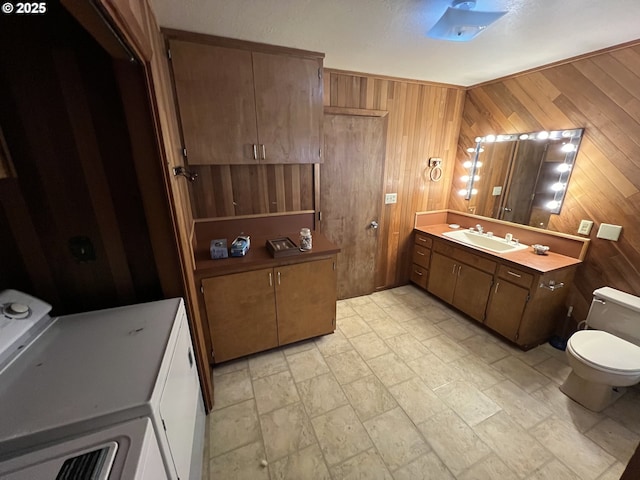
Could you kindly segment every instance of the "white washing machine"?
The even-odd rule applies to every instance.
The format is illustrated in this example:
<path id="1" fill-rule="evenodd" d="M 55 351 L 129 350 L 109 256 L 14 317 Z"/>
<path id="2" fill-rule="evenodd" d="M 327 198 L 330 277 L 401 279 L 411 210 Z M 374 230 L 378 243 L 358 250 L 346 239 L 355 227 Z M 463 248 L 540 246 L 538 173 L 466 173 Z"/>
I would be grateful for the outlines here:
<path id="1" fill-rule="evenodd" d="M 99 445 L 115 442 L 116 446 L 112 453 L 94 454 L 94 460 L 102 465 L 111 465 L 103 478 L 143 478 L 200 479 L 204 440 L 205 414 L 184 306 L 182 299 L 173 299 L 53 318 L 48 318 L 49 307 L 44 302 L 16 291 L 0 292 L 0 338 L 10 337 L 12 341 L 0 358 L 0 477 L 17 474 L 39 465 L 45 470 L 78 455 L 93 452 Z M 167 477 L 120 474 L 127 458 L 132 472 L 141 465 L 162 467 Z M 41 477 L 32 475 L 23 478 L 56 478 L 58 473 L 50 471 Z M 148 457 L 141 458 L 136 452 L 145 453 Z M 159 453 L 159 458 L 154 457 L 155 448 Z"/>

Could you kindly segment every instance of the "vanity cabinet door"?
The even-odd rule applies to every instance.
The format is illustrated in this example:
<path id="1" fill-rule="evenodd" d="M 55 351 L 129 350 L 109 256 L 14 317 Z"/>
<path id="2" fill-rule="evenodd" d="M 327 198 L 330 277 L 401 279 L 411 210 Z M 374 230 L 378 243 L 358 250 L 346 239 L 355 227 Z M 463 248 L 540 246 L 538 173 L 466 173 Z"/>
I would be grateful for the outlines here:
<path id="1" fill-rule="evenodd" d="M 216 363 L 272 348 L 278 346 L 278 338 L 274 292 L 273 268 L 264 269 L 203 279 L 202 284 L 205 304 Z"/>
<path id="2" fill-rule="evenodd" d="M 456 285 L 457 275 L 457 271 L 460 264 L 452 259 L 434 251 L 431 258 L 431 264 L 429 272 L 428 286 L 427 290 L 451 305 L 453 301 L 454 292 Z"/>
<path id="3" fill-rule="evenodd" d="M 515 342 L 518 338 L 518 332 L 523 314 L 529 297 L 529 290 L 508 282 L 498 279 L 492 290 L 486 314 L 485 324 L 505 337 Z"/>
<path id="4" fill-rule="evenodd" d="M 493 280 L 493 276 L 475 268 L 461 263 L 458 267 L 456 284 L 452 304 L 457 308 L 480 322 L 484 320 L 485 311 Z"/>

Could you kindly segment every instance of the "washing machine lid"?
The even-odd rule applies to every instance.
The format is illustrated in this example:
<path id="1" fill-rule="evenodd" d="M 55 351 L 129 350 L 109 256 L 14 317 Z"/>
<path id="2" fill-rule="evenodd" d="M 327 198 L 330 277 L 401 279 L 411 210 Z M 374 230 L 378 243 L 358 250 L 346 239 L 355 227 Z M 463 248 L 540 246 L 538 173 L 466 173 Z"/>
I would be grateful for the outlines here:
<path id="1" fill-rule="evenodd" d="M 604 370 L 623 373 L 640 373 L 640 347 L 632 343 L 603 331 L 597 330 L 584 330 L 574 333 L 569 340 L 570 346 L 573 352 L 587 363 Z"/>

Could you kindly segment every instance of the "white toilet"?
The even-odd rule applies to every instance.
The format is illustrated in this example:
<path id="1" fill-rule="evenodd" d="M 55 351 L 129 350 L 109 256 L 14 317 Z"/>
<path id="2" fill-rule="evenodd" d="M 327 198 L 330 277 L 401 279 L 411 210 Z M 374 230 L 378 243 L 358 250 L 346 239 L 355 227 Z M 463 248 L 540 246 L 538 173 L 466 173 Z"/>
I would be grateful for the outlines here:
<path id="1" fill-rule="evenodd" d="M 594 291 L 592 302 L 586 322 L 587 329 L 578 331 L 572 335 L 568 341 L 566 351 L 570 365 L 573 370 L 560 389 L 563 393 L 592 411 L 599 412 L 623 395 L 626 387 L 640 383 L 640 298 L 609 287 L 604 287 Z"/>

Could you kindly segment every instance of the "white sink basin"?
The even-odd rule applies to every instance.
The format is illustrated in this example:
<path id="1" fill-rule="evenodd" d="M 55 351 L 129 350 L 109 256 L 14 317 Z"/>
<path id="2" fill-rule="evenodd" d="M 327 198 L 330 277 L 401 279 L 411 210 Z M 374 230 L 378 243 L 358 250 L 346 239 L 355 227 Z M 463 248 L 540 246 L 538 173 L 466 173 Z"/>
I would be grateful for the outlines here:
<path id="1" fill-rule="evenodd" d="M 521 244 L 515 244 L 512 242 L 508 242 L 502 238 L 498 237 L 489 236 L 472 231 L 466 230 L 457 230 L 443 233 L 443 236 L 453 239 L 466 244 L 499 253 L 505 253 L 527 249 L 529 245 Z"/>

